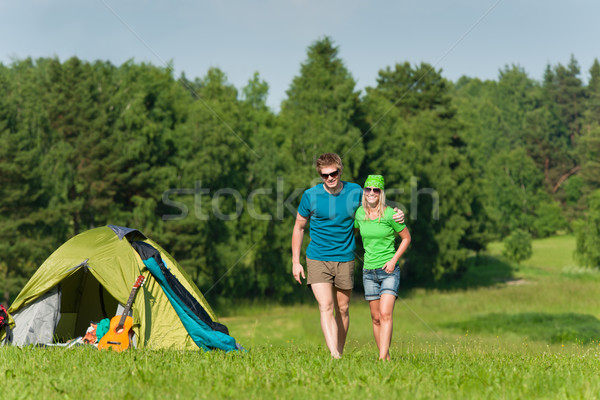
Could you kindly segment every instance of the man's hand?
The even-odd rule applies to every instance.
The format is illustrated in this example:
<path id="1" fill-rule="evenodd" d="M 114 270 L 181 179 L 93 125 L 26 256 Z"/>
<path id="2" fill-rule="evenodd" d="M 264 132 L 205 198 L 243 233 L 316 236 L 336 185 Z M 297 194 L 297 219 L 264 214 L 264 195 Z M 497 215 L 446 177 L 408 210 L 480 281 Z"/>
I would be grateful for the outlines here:
<path id="1" fill-rule="evenodd" d="M 292 260 L 293 266 L 292 271 L 294 278 L 298 283 L 302 284 L 301 277 L 305 279 L 304 269 L 300 261 L 300 255 L 302 243 L 303 242 L 304 232 L 308 219 L 304 217 L 298 213 L 297 215 L 295 224 L 293 230 L 291 247 L 292 251 Z"/>
<path id="2" fill-rule="evenodd" d="M 305 279 L 305 275 L 303 266 L 299 263 L 294 263 L 293 266 L 292 271 L 294 278 L 298 283 L 302 284 L 302 282 L 300 278 Z"/>
<path id="3" fill-rule="evenodd" d="M 398 223 L 403 224 L 404 222 L 404 215 L 403 211 L 396 207 L 394 209 L 395 213 L 396 212 L 393 216 L 394 221 Z"/>

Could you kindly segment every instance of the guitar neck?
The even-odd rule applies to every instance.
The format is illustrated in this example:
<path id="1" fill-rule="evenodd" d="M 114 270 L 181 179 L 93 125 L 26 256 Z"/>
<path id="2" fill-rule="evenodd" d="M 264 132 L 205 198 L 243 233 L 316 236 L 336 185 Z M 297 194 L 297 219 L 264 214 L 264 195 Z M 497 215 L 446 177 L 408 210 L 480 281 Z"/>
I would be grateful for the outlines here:
<path id="1" fill-rule="evenodd" d="M 125 320 L 131 308 L 133 301 L 134 298 L 138 289 L 138 286 L 134 286 L 127 302 L 118 325 L 116 325 L 120 328 L 124 327 Z"/>

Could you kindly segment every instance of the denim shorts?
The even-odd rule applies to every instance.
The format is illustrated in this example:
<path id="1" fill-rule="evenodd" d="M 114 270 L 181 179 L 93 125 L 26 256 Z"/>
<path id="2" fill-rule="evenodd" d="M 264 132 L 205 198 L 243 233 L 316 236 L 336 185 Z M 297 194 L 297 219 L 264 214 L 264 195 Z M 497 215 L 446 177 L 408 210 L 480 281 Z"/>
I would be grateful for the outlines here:
<path id="1" fill-rule="evenodd" d="M 380 299 L 381 294 L 388 293 L 386 294 L 391 294 L 397 297 L 397 294 L 400 281 L 400 269 L 397 265 L 392 273 L 388 273 L 384 270 L 380 268 L 372 269 L 363 269 L 363 283 L 365 294 L 365 299 L 369 301 Z"/>

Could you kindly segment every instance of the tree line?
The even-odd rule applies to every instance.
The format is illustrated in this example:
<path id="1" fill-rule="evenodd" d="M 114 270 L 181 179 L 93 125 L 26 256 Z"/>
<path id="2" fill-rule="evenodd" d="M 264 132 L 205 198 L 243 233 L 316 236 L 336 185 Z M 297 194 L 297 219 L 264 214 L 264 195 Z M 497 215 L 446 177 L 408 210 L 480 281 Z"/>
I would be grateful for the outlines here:
<path id="1" fill-rule="evenodd" d="M 46 257 L 64 241 L 84 230 L 108 224 L 136 227 L 172 254 L 211 300 L 240 298 L 281 300 L 294 299 L 302 290 L 291 278 L 290 234 L 302 191 L 319 181 L 312 163 L 322 152 L 336 152 L 344 159 L 343 179 L 361 184 L 369 173 L 385 175 L 387 200 L 404 209 L 413 240 L 402 267 L 406 281 L 413 285 L 436 280 L 459 279 L 469 257 L 485 248 L 488 241 L 502 239 L 519 229 L 539 238 L 571 230 L 577 234 L 579 259 L 583 265 L 600 266 L 597 246 L 600 224 L 600 63 L 594 61 L 587 84 L 582 81 L 580 68 L 573 56 L 567 65 L 547 66 L 542 83 L 530 78 L 520 66 L 505 66 L 495 82 L 464 77 L 452 83 L 430 64 L 400 63 L 380 69 L 375 85 L 361 93 L 332 40 L 326 37 L 311 44 L 278 114 L 267 107 L 268 85 L 257 72 L 241 90 L 230 84 L 224 72 L 214 67 L 201 78 L 174 77 L 171 69 L 131 61 L 117 67 L 106 61 L 89 62 L 74 58 L 61 62 L 54 58 L 16 60 L 7 66 L 0 64 L 0 273 L 5 304 L 9 302 Z"/>

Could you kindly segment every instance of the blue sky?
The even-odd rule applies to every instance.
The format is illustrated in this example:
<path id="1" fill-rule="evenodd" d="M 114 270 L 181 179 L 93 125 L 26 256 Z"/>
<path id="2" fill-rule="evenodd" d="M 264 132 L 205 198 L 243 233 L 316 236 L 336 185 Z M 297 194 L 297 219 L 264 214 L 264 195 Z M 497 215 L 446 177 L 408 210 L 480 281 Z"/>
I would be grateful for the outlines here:
<path id="1" fill-rule="evenodd" d="M 130 59 L 160 65 L 172 61 L 176 78 L 184 71 L 188 78 L 203 77 L 210 66 L 220 68 L 236 88 L 243 88 L 256 70 L 270 86 L 268 104 L 277 111 L 294 76 L 298 74 L 308 46 L 325 35 L 330 36 L 339 48 L 339 54 L 357 82 L 357 89 L 374 86 L 378 71 L 399 62 L 419 63 L 424 61 L 442 70 L 443 76 L 454 81 L 463 75 L 485 79 L 497 79 L 498 71 L 506 65 L 518 64 L 534 79 L 541 80 L 546 65 L 567 64 L 572 53 L 579 63 L 585 81 L 594 58 L 600 58 L 600 25 L 597 21 L 600 5 L 597 0 L 546 1 L 520 0 L 370 0 L 254 0 L 183 0 L 163 1 L 141 0 L 0 0 L 0 62 L 6 65 L 17 59 L 57 56 L 62 62 L 72 56 L 89 61 L 108 60 L 117 66 Z"/>

